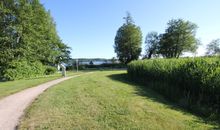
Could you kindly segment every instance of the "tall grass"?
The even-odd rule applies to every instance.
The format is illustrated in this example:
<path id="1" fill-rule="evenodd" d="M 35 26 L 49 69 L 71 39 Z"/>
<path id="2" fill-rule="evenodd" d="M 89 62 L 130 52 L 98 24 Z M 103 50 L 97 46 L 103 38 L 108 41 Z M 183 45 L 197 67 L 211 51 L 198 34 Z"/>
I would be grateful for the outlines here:
<path id="1" fill-rule="evenodd" d="M 154 89 L 173 101 L 177 102 L 183 106 L 188 108 L 196 112 L 205 116 L 214 117 L 220 113 L 220 59 L 216 58 L 184 58 L 180 59 L 162 59 L 144 60 L 140 60 L 131 62 L 128 66 L 128 73 L 130 77 L 134 80 L 139 81 L 146 83 Z"/>

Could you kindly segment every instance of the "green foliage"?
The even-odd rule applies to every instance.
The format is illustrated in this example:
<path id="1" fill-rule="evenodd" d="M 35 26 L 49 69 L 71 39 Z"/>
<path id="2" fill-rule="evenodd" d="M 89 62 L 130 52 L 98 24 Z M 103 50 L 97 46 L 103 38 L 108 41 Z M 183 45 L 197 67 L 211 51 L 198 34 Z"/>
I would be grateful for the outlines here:
<path id="1" fill-rule="evenodd" d="M 26 59 L 28 63 L 40 62 L 44 65 L 53 65 L 61 61 L 65 61 L 65 60 L 69 59 L 70 48 L 62 42 L 57 34 L 55 23 L 51 17 L 50 12 L 46 11 L 42 4 L 40 4 L 39 0 L 2 0 L 0 3 L 0 16 L 1 14 L 0 21 L 0 78 L 7 78 L 3 76 L 10 73 L 17 72 L 16 68 L 10 68 L 12 63 L 16 63 L 21 61 L 23 61 L 19 59 Z M 23 74 L 24 78 L 26 76 Z"/>
<path id="2" fill-rule="evenodd" d="M 114 57 L 113 58 L 112 56 L 111 61 L 114 65 L 117 61 L 118 60 Z"/>
<path id="3" fill-rule="evenodd" d="M 141 51 L 142 38 L 142 34 L 140 28 L 136 26 L 133 22 L 132 18 L 131 17 L 129 13 L 125 19 L 126 21 L 118 30 L 115 39 L 115 46 L 114 46 L 117 56 L 121 62 L 126 64 L 133 60 L 138 59 L 140 55 Z"/>
<path id="4" fill-rule="evenodd" d="M 4 77 L 9 80 L 13 80 L 18 79 L 34 77 L 41 75 L 44 75 L 45 71 L 45 67 L 43 66 L 41 62 L 30 62 L 26 60 L 13 60 L 9 65 L 8 69 L 5 70 Z"/>
<path id="5" fill-rule="evenodd" d="M 128 73 L 132 79 L 146 83 L 159 83 L 156 85 L 152 88 L 154 89 L 167 97 L 172 100 L 178 102 L 185 107 L 195 111 L 206 116 L 210 116 L 212 114 L 220 113 L 220 63 L 218 58 L 185 58 L 181 59 L 164 59 L 146 60 L 134 61 L 128 65 Z"/>
<path id="6" fill-rule="evenodd" d="M 87 70 L 92 69 L 122 69 L 127 67 L 127 65 L 118 63 L 113 63 L 109 64 L 103 63 L 105 64 L 95 65 L 79 65 L 78 68 L 80 70 L 84 70 L 89 69 Z M 72 65 L 71 67 L 67 67 L 67 70 L 71 70 L 75 69 L 76 71 L 76 67 L 75 65 L 73 69 Z"/>
<path id="7" fill-rule="evenodd" d="M 212 40 L 207 46 L 207 50 L 206 55 L 211 56 L 215 55 L 219 55 L 220 53 L 220 39 L 214 39 L 216 40 Z"/>
<path id="8" fill-rule="evenodd" d="M 57 68 L 55 67 L 50 66 L 46 66 L 45 73 L 46 75 L 50 75 L 55 73 L 56 71 L 57 73 Z"/>
<path id="9" fill-rule="evenodd" d="M 168 25 L 167 29 L 166 29 L 164 34 L 161 35 L 160 41 L 160 45 L 159 49 L 160 53 L 163 56 L 167 58 L 178 58 L 184 52 L 195 52 L 199 43 L 199 42 L 195 37 L 196 33 L 197 25 L 188 21 L 185 21 L 181 19 L 172 19 L 174 20 L 170 20 L 167 25 Z"/>
<path id="10" fill-rule="evenodd" d="M 14 59 L 14 53 L 15 55 L 18 51 L 19 46 L 16 42 L 16 36 L 17 34 L 15 30 L 16 25 L 16 21 L 15 17 L 16 13 L 16 6 L 14 0 L 4 0 L 0 1 L 0 39 L 0 76 L 2 79 L 3 71 L 6 67 L 9 61 L 12 61 L 10 60 Z"/>
<path id="11" fill-rule="evenodd" d="M 159 36 L 157 32 L 152 32 L 148 33 L 145 40 L 146 48 L 146 55 L 145 57 L 149 59 L 153 56 L 157 56 L 158 54 L 159 44 L 160 40 Z"/>
<path id="12" fill-rule="evenodd" d="M 142 86 L 133 84 L 127 80 L 126 71 L 97 71 L 91 74 L 86 74 L 63 82 L 53 87 L 44 93 L 28 108 L 19 125 L 18 129 L 24 130 L 27 129 L 47 129 L 54 130 L 58 129 L 71 130 L 79 129 L 88 130 L 92 129 L 93 130 L 211 130 L 218 126 L 207 123 L 195 116 L 175 108 L 160 95 L 148 89 L 143 93 L 141 90 Z"/>

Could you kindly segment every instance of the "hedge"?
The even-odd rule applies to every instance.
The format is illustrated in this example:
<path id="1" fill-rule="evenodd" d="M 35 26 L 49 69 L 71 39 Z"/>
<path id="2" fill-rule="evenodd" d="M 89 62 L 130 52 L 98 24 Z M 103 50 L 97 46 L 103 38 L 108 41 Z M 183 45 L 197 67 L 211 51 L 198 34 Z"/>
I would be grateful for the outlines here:
<path id="1" fill-rule="evenodd" d="M 134 61 L 128 64 L 128 74 L 133 80 L 141 82 L 146 84 L 166 97 L 195 112 L 201 114 L 205 116 L 211 116 L 216 115 L 220 113 L 220 59 L 216 57 L 212 58 L 206 58 L 193 58 L 171 59 L 164 59 L 142 60 Z M 153 83 L 155 85 L 148 85 Z"/>

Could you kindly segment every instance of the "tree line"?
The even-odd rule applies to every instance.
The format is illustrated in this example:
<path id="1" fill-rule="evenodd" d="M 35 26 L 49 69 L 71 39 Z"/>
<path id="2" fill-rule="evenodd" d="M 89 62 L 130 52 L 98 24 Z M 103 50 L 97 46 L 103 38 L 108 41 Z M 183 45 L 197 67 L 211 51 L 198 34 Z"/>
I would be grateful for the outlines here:
<path id="1" fill-rule="evenodd" d="M 33 63 L 40 64 L 44 66 L 52 66 L 61 61 L 62 60 L 68 60 L 70 52 L 70 48 L 65 44 L 61 40 L 57 33 L 56 26 L 54 21 L 50 14 L 50 12 L 45 9 L 42 4 L 40 4 L 39 0 L 1 0 L 0 3 L 0 78 L 8 78 L 7 76 L 9 72 L 14 72 L 14 75 L 19 72 L 21 68 L 22 68 L 33 70 Z M 17 68 L 18 65 L 21 64 L 20 68 Z M 22 67 L 22 64 L 25 65 Z"/>
<path id="2" fill-rule="evenodd" d="M 181 19 L 171 19 L 167 24 L 167 28 L 165 29 L 165 33 L 161 34 L 159 34 L 156 32 L 149 32 L 146 37 L 145 42 L 146 46 L 145 49 L 145 53 L 143 57 L 145 60 L 145 58 L 149 59 L 153 57 L 176 58 L 178 58 L 186 52 L 190 52 L 195 53 L 201 43 L 196 37 L 196 34 L 198 26 L 194 23 Z M 125 22 L 118 30 L 115 37 L 115 44 L 114 48 L 118 58 L 121 62 L 126 64 L 133 60 L 137 60 L 141 54 L 142 37 L 142 33 L 140 27 L 136 26 L 129 12 L 127 15 L 124 19 L 125 19 Z M 206 55 L 213 56 L 211 55 L 216 55 L 220 54 L 220 40 L 216 39 L 207 45 L 207 50 Z"/>

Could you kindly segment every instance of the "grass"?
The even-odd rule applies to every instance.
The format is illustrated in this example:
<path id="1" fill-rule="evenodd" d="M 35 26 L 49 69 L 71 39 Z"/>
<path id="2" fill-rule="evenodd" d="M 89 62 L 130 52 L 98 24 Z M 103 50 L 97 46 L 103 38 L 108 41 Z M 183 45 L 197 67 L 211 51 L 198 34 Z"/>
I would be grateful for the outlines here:
<path id="1" fill-rule="evenodd" d="M 101 71 L 96 73 L 81 76 L 61 83 L 52 88 L 49 89 L 44 93 L 27 109 L 25 114 L 20 123 L 19 129 L 40 129 L 92 129 L 100 130 L 109 129 L 141 129 L 145 130 L 149 129 L 158 130 L 199 130 L 214 129 L 216 126 L 206 123 L 201 119 L 188 113 L 169 105 L 170 103 L 156 93 L 148 89 L 144 94 L 140 90 L 140 86 L 127 82 L 125 76 L 126 71 Z"/>
<path id="2" fill-rule="evenodd" d="M 46 82 L 60 78 L 61 78 L 61 74 L 58 73 L 56 74 L 43 77 L 34 78 L 21 80 L 10 81 L 4 82 L 0 82 L 0 99 L 4 97 L 20 91 L 28 88 L 33 87 Z M 68 72 L 67 75 L 69 76 L 74 75 L 79 73 Z"/>

